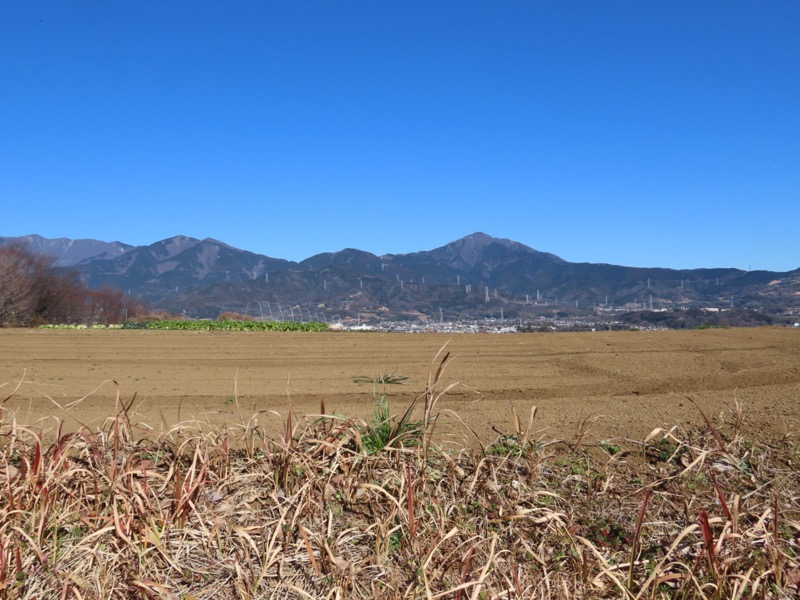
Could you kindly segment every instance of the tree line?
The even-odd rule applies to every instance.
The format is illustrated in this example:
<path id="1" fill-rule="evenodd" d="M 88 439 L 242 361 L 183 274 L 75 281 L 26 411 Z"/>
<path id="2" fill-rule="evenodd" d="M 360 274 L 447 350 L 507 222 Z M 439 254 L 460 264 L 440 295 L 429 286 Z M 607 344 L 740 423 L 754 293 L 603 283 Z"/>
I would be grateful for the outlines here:
<path id="1" fill-rule="evenodd" d="M 89 289 L 79 278 L 76 272 L 55 268 L 55 258 L 31 252 L 24 244 L 9 244 L 0 246 L 0 327 L 25 327 L 46 324 L 116 324 L 135 317 L 144 311 L 143 304 L 135 301 L 118 289 L 106 286 L 98 289 Z"/>

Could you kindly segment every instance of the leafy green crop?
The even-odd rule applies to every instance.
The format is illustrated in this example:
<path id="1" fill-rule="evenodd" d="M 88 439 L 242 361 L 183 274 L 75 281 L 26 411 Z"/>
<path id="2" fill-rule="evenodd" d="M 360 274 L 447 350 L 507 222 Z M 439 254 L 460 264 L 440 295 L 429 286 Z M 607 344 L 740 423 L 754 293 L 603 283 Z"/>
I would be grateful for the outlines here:
<path id="1" fill-rule="evenodd" d="M 122 328 L 129 329 L 168 330 L 241 331 L 304 331 L 308 332 L 327 331 L 329 328 L 327 324 L 313 322 L 309 323 L 268 321 L 249 321 L 227 320 L 222 321 L 202 320 L 191 321 L 187 320 L 158 320 L 160 321 L 125 322 Z"/>
<path id="2" fill-rule="evenodd" d="M 96 324 L 89 325 L 81 324 L 43 324 L 38 327 L 41 329 L 118 329 L 124 327 L 119 324 L 108 324 L 110 325 Z"/>

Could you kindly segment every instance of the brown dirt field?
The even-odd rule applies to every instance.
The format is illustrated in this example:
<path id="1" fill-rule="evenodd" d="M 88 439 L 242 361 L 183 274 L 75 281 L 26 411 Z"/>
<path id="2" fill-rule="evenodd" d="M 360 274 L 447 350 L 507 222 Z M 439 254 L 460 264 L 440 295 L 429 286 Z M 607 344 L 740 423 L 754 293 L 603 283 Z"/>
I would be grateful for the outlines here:
<path id="1" fill-rule="evenodd" d="M 581 417 L 596 416 L 586 440 L 621 438 L 640 440 L 655 428 L 701 422 L 698 412 L 685 397 L 692 396 L 714 420 L 731 423 L 735 397 L 745 406 L 747 432 L 772 439 L 798 434 L 800 417 L 800 332 L 788 329 L 766 328 L 656 332 L 607 332 L 552 334 L 466 335 L 350 333 L 180 332 L 109 330 L 0 330 L 0 399 L 15 391 L 4 407 L 20 422 L 50 426 L 60 417 L 71 430 L 80 422 L 96 427 L 115 412 L 116 379 L 122 399 L 134 396 L 136 418 L 158 429 L 194 419 L 217 424 L 239 421 L 238 410 L 224 401 L 235 392 L 245 419 L 257 412 L 260 426 L 277 432 L 290 407 L 298 415 L 316 414 L 323 398 L 328 412 L 367 418 L 372 412 L 371 386 L 354 384 L 353 377 L 391 371 L 411 377 L 405 385 L 388 387 L 394 412 L 399 412 L 424 388 L 432 358 L 445 342 L 453 358 L 443 378 L 444 384 L 461 383 L 438 403 L 442 416 L 437 430 L 452 444 L 474 444 L 474 437 L 453 415 L 452 410 L 484 441 L 492 441 L 499 431 L 513 433 L 512 404 L 525 422 L 532 406 L 539 407 L 533 427 L 547 438 L 573 439 Z"/>

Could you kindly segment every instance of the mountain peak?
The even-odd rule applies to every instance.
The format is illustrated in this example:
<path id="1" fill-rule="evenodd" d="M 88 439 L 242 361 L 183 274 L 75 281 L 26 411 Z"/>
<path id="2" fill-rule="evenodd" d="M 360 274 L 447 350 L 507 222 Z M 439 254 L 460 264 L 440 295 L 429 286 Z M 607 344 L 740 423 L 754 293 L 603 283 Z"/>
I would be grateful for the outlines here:
<path id="1" fill-rule="evenodd" d="M 492 240 L 496 238 L 483 232 L 478 231 L 463 237 L 464 240 L 468 239 L 481 240 Z"/>
<path id="2" fill-rule="evenodd" d="M 504 247 L 536 252 L 534 249 L 526 245 L 507 238 L 497 238 L 483 232 L 476 232 L 449 243 L 445 247 L 453 245 L 469 245 L 484 248 L 491 244 L 498 244 Z"/>
<path id="3" fill-rule="evenodd" d="M 494 237 L 482 232 L 475 232 L 436 249 L 431 252 L 456 267 L 468 270 L 481 260 L 488 248 L 492 246 L 498 246 L 506 251 L 518 252 L 525 254 L 538 252 L 534 249 L 509 239 Z"/>
<path id="4" fill-rule="evenodd" d="M 183 235 L 176 235 L 165 239 L 150 245 L 150 247 L 156 255 L 161 259 L 166 258 L 170 258 L 200 243 L 201 240 L 191 237 Z"/>

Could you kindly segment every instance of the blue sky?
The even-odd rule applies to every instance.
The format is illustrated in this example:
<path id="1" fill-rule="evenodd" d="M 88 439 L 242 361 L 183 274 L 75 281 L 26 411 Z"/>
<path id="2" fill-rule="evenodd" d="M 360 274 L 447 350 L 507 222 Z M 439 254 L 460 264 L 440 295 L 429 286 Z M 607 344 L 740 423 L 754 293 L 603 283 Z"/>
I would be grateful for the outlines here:
<path id="1" fill-rule="evenodd" d="M 354 247 L 380 254 L 431 249 L 476 231 L 513 239 L 572 261 L 683 268 L 716 266 L 779 270 L 800 268 L 800 3 L 796 1 L 575 1 L 367 0 L 199 1 L 141 0 L 124 2 L 3 0 L 0 9 L 0 234 L 103 239 L 144 245 L 178 234 L 213 238 L 269 256 L 299 260 L 320 252 Z"/>

